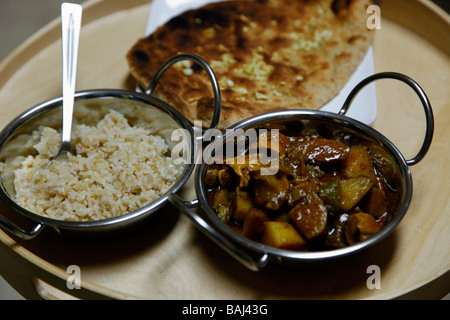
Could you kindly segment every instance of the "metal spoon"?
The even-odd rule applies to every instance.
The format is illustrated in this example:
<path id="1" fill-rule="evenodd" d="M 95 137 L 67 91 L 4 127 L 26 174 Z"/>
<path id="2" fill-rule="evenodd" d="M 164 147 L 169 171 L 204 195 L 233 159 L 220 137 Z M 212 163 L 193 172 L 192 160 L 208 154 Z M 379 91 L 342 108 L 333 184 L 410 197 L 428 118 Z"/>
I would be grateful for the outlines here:
<path id="1" fill-rule="evenodd" d="M 68 160 L 68 154 L 73 154 L 71 143 L 71 136 L 74 101 L 77 64 L 79 37 L 81 26 L 82 6 L 77 4 L 67 3 L 63 3 L 61 6 L 62 32 L 62 51 L 63 73 L 63 112 L 62 135 L 62 139 L 60 148 L 57 154 L 47 166 L 47 168 L 56 160 Z"/>

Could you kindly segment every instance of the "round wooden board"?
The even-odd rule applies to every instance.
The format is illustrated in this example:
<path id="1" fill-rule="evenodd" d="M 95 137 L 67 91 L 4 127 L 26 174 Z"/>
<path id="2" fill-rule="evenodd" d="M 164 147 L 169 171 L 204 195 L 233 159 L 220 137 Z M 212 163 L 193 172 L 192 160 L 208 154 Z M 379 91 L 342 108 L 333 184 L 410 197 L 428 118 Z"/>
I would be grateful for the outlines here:
<path id="1" fill-rule="evenodd" d="M 405 217 L 393 234 L 379 244 L 362 253 L 328 265 L 291 268 L 271 266 L 260 272 L 249 271 L 224 252 L 197 230 L 185 217 L 169 206 L 156 218 L 129 235 L 101 241 L 76 241 L 45 233 L 30 241 L 18 240 L 0 230 L 0 274 L 26 298 L 68 298 L 62 291 L 79 298 L 158 299 L 387 299 L 405 297 L 439 299 L 450 291 L 449 267 L 450 263 L 449 200 L 450 110 L 450 18 L 428 1 L 413 1 L 389 0 L 381 9 L 381 29 L 375 31 L 375 70 L 402 72 L 412 77 L 424 88 L 432 103 L 435 115 L 435 134 L 432 146 L 425 159 L 411 168 L 414 182 L 413 200 Z M 126 52 L 144 32 L 150 6 L 149 1 L 138 0 L 128 1 L 86 1 L 84 8 L 77 79 L 77 90 L 100 88 L 122 88 L 133 90 L 135 83 L 130 77 L 125 59 Z M 42 101 L 61 95 L 61 62 L 60 27 L 57 19 L 28 40 L 0 64 L 0 128 L 4 126 L 22 111 Z M 377 82 L 378 116 L 373 126 L 393 141 L 407 158 L 412 158 L 420 148 L 425 130 L 425 117 L 419 101 L 409 88 L 391 79 Z M 82 290 L 68 290 L 66 281 L 70 275 L 66 271 L 70 265 L 80 266 Z M 376 265 L 381 269 L 381 289 L 368 289 L 367 282 L 371 275 L 367 267 Z M 191 180 L 181 192 L 185 198 L 195 197 Z"/>

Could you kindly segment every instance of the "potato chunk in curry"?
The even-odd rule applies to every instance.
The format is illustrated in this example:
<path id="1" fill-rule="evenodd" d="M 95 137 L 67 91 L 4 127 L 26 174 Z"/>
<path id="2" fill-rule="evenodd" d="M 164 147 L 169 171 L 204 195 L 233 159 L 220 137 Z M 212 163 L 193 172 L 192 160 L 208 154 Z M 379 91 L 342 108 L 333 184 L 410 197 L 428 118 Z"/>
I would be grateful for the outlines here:
<path id="1" fill-rule="evenodd" d="M 295 229 L 292 225 L 287 222 L 279 221 L 270 221 L 265 223 L 264 229 L 262 235 L 262 243 L 266 245 L 281 249 L 292 250 L 304 250 L 306 247 L 306 242 L 301 236 Z"/>
<path id="2" fill-rule="evenodd" d="M 340 206 L 343 211 L 348 211 L 356 206 L 362 199 L 372 188 L 374 184 L 373 180 L 366 176 L 362 175 L 353 178 L 345 179 L 340 180 Z"/>

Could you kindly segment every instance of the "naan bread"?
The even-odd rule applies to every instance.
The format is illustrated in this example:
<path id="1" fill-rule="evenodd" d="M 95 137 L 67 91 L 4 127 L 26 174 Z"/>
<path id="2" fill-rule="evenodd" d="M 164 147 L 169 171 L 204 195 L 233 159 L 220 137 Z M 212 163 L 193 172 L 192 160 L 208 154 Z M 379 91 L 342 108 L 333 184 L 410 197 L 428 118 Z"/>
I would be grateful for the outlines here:
<path id="1" fill-rule="evenodd" d="M 157 70 L 167 59 L 180 52 L 198 54 L 210 64 L 218 78 L 221 89 L 223 105 L 219 128 L 223 129 L 245 118 L 265 112 L 284 109 L 317 109 L 337 95 L 361 61 L 372 41 L 372 32 L 366 27 L 368 0 L 252 0 L 248 1 L 228 1 L 210 4 L 198 9 L 186 12 L 172 19 L 146 38 L 138 40 L 126 55 L 131 73 L 143 88 L 147 88 Z M 163 99 L 183 113 L 190 121 L 201 120 L 206 127 L 212 116 L 213 95 L 209 78 L 200 67 L 189 62 L 181 62 L 170 68 L 162 77 L 154 95 Z"/>

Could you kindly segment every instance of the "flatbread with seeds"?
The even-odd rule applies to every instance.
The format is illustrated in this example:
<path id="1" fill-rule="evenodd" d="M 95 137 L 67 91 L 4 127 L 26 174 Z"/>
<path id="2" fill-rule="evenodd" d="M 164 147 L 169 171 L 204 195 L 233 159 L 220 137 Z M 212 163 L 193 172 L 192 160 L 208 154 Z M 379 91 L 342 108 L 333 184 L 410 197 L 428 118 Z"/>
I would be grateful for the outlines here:
<path id="1" fill-rule="evenodd" d="M 139 39 L 132 47 L 126 56 L 130 71 L 143 88 L 147 88 L 157 70 L 167 59 L 180 52 L 198 54 L 210 64 L 218 78 L 221 89 L 223 105 L 219 128 L 223 129 L 245 118 L 265 112 L 286 109 L 318 109 L 338 94 L 362 60 L 372 42 L 373 32 L 366 27 L 367 7 L 371 4 L 369 0 L 249 0 L 245 1 L 228 1 L 210 4 L 198 9 L 188 11 L 172 19 L 145 38 Z M 212 116 L 213 95 L 209 79 L 201 68 L 189 62 L 180 62 L 168 70 L 161 79 L 154 94 L 171 104 L 191 120 L 201 120 L 207 126 Z"/>

